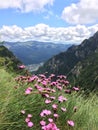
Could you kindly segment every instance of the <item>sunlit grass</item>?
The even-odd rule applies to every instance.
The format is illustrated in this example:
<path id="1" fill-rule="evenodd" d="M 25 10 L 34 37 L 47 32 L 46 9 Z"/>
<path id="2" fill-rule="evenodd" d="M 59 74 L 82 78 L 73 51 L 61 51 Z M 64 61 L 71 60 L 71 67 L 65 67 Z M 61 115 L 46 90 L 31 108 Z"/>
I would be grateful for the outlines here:
<path id="1" fill-rule="evenodd" d="M 59 115 L 59 117 L 56 121 L 52 115 L 49 116 L 49 117 L 54 119 L 57 126 L 60 130 L 98 130 L 98 97 L 94 94 L 92 94 L 88 97 L 87 98 L 83 95 L 75 91 L 72 92 L 72 94 L 67 94 L 63 92 L 65 91 L 58 91 L 56 88 L 56 93 L 50 93 L 51 96 L 55 96 L 57 100 L 53 100 L 52 103 L 48 104 L 45 104 L 45 98 L 42 98 L 42 94 L 38 93 L 38 90 L 34 87 L 37 82 L 36 80 L 32 83 L 26 83 L 28 82 L 23 83 L 19 82 L 15 82 L 14 77 L 14 76 L 6 72 L 5 70 L 1 69 L 0 70 L 0 74 L 1 72 L 0 79 L 0 125 L 0 129 L 3 130 L 25 130 L 29 129 L 27 125 L 25 121 L 26 118 L 28 114 L 32 114 L 32 116 L 31 120 L 34 124 L 35 125 L 31 128 L 30 129 L 35 130 L 41 130 L 41 127 L 39 123 L 39 122 L 44 118 L 40 117 L 40 114 L 43 109 L 47 109 L 53 111 L 51 107 L 52 104 L 54 103 L 58 105 L 58 109 L 57 112 Z M 61 94 L 68 99 L 68 100 L 62 103 L 59 103 L 57 99 L 60 94 L 61 96 Z M 25 92 L 28 87 L 32 87 L 33 88 L 33 92 L 32 90 L 31 94 L 26 95 Z M 68 120 L 73 120 L 75 124 L 75 126 L 74 127 L 68 126 L 67 121 Z M 67 111 L 66 112 L 62 112 L 60 108 L 62 107 L 65 107 Z M 25 110 L 26 113 L 24 114 L 21 113 L 21 110 Z M 76 112 L 74 112 L 74 107 L 77 107 Z M 47 117 L 46 117 L 44 119 L 47 123 Z"/>

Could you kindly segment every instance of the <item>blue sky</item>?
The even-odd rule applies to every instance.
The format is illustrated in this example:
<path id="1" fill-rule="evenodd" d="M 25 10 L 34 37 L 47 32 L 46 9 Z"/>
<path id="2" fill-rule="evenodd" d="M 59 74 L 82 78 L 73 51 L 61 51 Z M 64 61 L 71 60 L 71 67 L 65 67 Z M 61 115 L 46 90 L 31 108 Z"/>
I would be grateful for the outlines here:
<path id="1" fill-rule="evenodd" d="M 55 42 L 70 43 L 74 42 L 75 43 L 80 43 L 83 39 L 87 38 L 95 33 L 98 29 L 98 9 L 97 4 L 98 6 L 98 0 L 2 0 L 4 1 L 0 1 L 0 19 L 1 17 L 0 24 L 0 39 L 1 41 L 5 40 L 6 41 L 26 41 L 30 40 L 47 41 Z"/>
<path id="2" fill-rule="evenodd" d="M 79 0 L 55 0 L 54 3 L 54 5 L 53 6 L 47 5 L 46 5 L 45 9 L 47 9 L 43 12 L 36 12 L 38 11 L 34 12 L 30 11 L 31 12 L 23 13 L 19 12 L 18 8 L 17 10 L 13 8 L 0 9 L 0 18 L 1 16 L 2 20 L 0 20 L 0 25 L 2 28 L 2 25 L 9 25 L 7 26 L 13 25 L 17 25 L 23 27 L 25 27 L 35 25 L 41 23 L 47 24 L 53 27 L 59 27 L 63 26 L 64 27 L 68 25 L 68 23 L 67 23 L 59 17 L 61 17 L 62 9 L 63 11 L 64 7 L 69 5 L 73 2 L 77 2 Z"/>

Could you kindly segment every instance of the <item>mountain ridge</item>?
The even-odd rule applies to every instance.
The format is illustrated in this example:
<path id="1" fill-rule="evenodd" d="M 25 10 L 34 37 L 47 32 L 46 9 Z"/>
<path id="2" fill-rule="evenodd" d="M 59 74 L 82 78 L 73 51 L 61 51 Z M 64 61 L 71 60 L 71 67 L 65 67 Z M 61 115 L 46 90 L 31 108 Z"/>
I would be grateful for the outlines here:
<path id="1" fill-rule="evenodd" d="M 52 72 L 53 73 L 57 75 L 63 74 L 68 76 L 69 79 L 72 79 L 73 75 L 75 78 L 76 82 L 80 84 L 82 83 L 76 81 L 80 80 L 77 78 L 76 77 L 77 73 L 81 73 L 82 72 L 78 72 L 83 69 L 78 70 L 79 65 L 81 69 L 81 67 L 82 63 L 86 61 L 86 62 L 88 61 L 89 63 L 89 59 L 96 56 L 94 55 L 97 55 L 98 49 L 98 30 L 93 36 L 88 39 L 85 39 L 81 44 L 77 45 L 73 45 L 70 47 L 69 47 L 67 51 L 59 54 L 55 56 L 50 59 L 41 67 L 39 69 L 37 72 L 38 73 L 43 73 L 48 72 L 47 76 L 48 74 L 49 76 Z M 86 63 L 83 68 L 85 71 L 88 71 L 88 68 L 85 69 L 84 68 L 89 65 Z M 90 61 L 90 62 L 94 62 L 92 61 L 94 60 Z M 97 64 L 96 62 L 96 66 L 98 66 Z M 93 71 L 97 71 L 96 69 Z M 86 75 L 85 78 L 87 78 Z M 83 78 L 83 73 L 82 76 Z M 80 62 L 80 66 L 79 64 Z M 92 67 L 94 67 L 93 65 Z M 74 75 L 72 74 L 74 73 Z M 79 78 L 79 74 L 78 75 Z M 91 80 L 93 80 L 92 78 Z"/>
<path id="2" fill-rule="evenodd" d="M 5 42 L 4 44 L 9 50 L 13 52 L 15 56 L 19 59 L 26 65 L 34 64 L 38 64 L 44 62 L 54 55 L 55 55 L 61 52 L 66 50 L 66 49 L 72 45 L 73 44 L 64 45 L 66 44 L 60 44 L 62 43 L 58 44 L 49 42 L 43 42 L 33 41 L 30 41 L 26 42 Z"/>

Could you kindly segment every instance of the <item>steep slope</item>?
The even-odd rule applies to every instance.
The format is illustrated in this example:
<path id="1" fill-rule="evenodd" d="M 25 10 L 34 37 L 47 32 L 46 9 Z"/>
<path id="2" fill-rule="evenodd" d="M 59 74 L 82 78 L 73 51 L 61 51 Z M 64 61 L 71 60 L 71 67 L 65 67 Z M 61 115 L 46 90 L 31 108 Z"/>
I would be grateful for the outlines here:
<path id="1" fill-rule="evenodd" d="M 89 85 L 92 83 L 90 82 L 96 80 L 97 83 L 97 79 L 96 79 L 98 75 L 97 74 L 98 70 L 98 66 L 97 61 L 98 57 L 98 32 L 96 32 L 93 36 L 88 39 L 84 40 L 81 44 L 76 46 L 74 45 L 70 47 L 67 51 L 59 54 L 55 56 L 50 59 L 41 67 L 39 69 L 37 72 L 38 73 L 48 72 L 48 74 L 53 73 L 57 75 L 60 74 L 64 74 L 68 76 L 70 80 L 72 78 L 75 84 L 76 82 L 83 86 L 86 85 L 89 87 Z M 93 84 L 91 88 L 92 89 L 94 89 L 95 84 Z M 92 76 L 92 72 L 94 74 L 95 72 L 95 75 Z"/>
<path id="2" fill-rule="evenodd" d="M 80 85 L 84 90 L 93 90 L 98 91 L 98 50 L 95 51 L 97 52 L 95 52 L 91 55 L 86 58 L 86 59 L 82 61 L 77 63 L 77 65 L 73 68 L 68 76 L 71 81 L 76 85 Z"/>
<path id="3" fill-rule="evenodd" d="M 76 46 L 74 45 L 70 47 L 67 51 L 59 54 L 53 57 L 46 62 L 43 67 L 40 68 L 38 72 L 44 72 L 48 71 L 49 73 L 53 72 L 51 73 L 60 74 L 68 74 L 71 70 L 78 62 L 83 60 L 84 59 L 88 56 L 92 54 L 94 53 L 92 52 L 95 52 L 98 47 L 98 32 L 96 32 L 94 36 L 89 38 L 89 39 L 84 40 L 81 44 Z"/>
<path id="4" fill-rule="evenodd" d="M 20 61 L 14 56 L 12 52 L 10 52 L 7 48 L 2 45 L 0 47 L 0 67 L 2 67 L 9 71 L 16 71 L 17 69 L 17 65 L 22 63 L 20 62 L 22 61 Z"/>

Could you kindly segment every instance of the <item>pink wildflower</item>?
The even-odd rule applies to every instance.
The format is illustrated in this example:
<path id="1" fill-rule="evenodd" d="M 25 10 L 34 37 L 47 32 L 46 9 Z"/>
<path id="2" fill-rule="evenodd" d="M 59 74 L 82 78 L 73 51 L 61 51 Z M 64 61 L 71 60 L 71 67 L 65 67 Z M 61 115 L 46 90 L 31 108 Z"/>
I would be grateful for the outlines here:
<path id="1" fill-rule="evenodd" d="M 49 115 L 51 114 L 51 111 L 46 109 L 44 110 L 40 113 L 41 118 L 42 117 L 46 117 L 44 116 Z"/>
<path id="2" fill-rule="evenodd" d="M 44 130 L 59 130 L 56 125 L 55 123 L 49 123 L 49 124 L 41 128 Z"/>
<path id="3" fill-rule="evenodd" d="M 58 90 L 62 90 L 62 87 L 61 86 L 57 86 L 57 87 Z"/>
<path id="4" fill-rule="evenodd" d="M 32 92 L 33 88 L 29 87 L 25 90 L 25 94 L 30 94 Z"/>
<path id="5" fill-rule="evenodd" d="M 59 96 L 58 99 L 59 102 L 67 101 L 68 100 L 64 97 L 62 96 Z"/>
<path id="6" fill-rule="evenodd" d="M 26 88 L 25 94 L 30 94 L 31 92 L 31 90 L 27 89 Z"/>
<path id="7" fill-rule="evenodd" d="M 54 119 L 50 118 L 47 120 L 51 123 L 54 121 L 52 120 Z"/>
<path id="8" fill-rule="evenodd" d="M 43 126 L 47 125 L 46 124 L 46 122 L 42 120 L 41 122 L 40 120 L 40 125 Z"/>
<path id="9" fill-rule="evenodd" d="M 53 104 L 52 107 L 52 108 L 56 110 L 58 106 L 57 104 Z"/>
<path id="10" fill-rule="evenodd" d="M 71 90 L 70 89 L 66 89 L 65 92 L 65 93 L 70 94 L 71 94 Z"/>
<path id="11" fill-rule="evenodd" d="M 60 117 L 59 116 L 59 115 L 55 113 L 54 116 L 56 118 Z"/>
<path id="12" fill-rule="evenodd" d="M 46 98 L 47 97 L 48 99 L 49 95 L 50 94 L 44 94 Z"/>
<path id="13" fill-rule="evenodd" d="M 51 74 L 50 77 L 51 78 L 55 77 L 55 74 Z"/>
<path id="14" fill-rule="evenodd" d="M 53 100 L 56 98 L 53 96 L 51 96 L 50 99 Z"/>
<path id="15" fill-rule="evenodd" d="M 32 117 L 32 114 L 28 114 L 27 117 L 30 118 Z"/>
<path id="16" fill-rule="evenodd" d="M 61 110 L 64 112 L 68 111 L 65 109 L 67 108 L 62 107 L 61 106 Z"/>
<path id="17" fill-rule="evenodd" d="M 79 88 L 77 87 L 73 87 L 74 92 L 75 91 L 79 91 Z"/>
<path id="18" fill-rule="evenodd" d="M 69 120 L 67 121 L 68 125 L 73 127 L 74 126 L 74 122 L 71 120 Z"/>
<path id="19" fill-rule="evenodd" d="M 28 81 L 28 82 L 32 82 L 36 79 L 34 77 L 30 77 Z"/>
<path id="20" fill-rule="evenodd" d="M 47 104 L 51 103 L 51 100 L 46 99 L 45 102 Z"/>
<path id="21" fill-rule="evenodd" d="M 29 121 L 31 122 L 28 122 L 28 127 L 30 127 L 30 129 L 33 125 L 34 126 L 33 122 Z"/>
<path id="22" fill-rule="evenodd" d="M 51 82 L 50 85 L 52 86 L 54 86 L 58 83 L 54 82 Z"/>
<path id="23" fill-rule="evenodd" d="M 19 67 L 20 69 L 24 69 L 25 67 L 25 65 L 20 65 Z"/>
<path id="24" fill-rule="evenodd" d="M 47 98 L 50 96 L 47 94 L 42 94 L 42 97 Z"/>
<path id="25" fill-rule="evenodd" d="M 47 85 L 47 83 L 48 82 L 44 81 L 40 83 L 44 84 L 42 85 L 45 86 Z"/>
<path id="26" fill-rule="evenodd" d="M 25 114 L 25 110 L 21 110 L 21 113 L 24 114 Z"/>
<path id="27" fill-rule="evenodd" d="M 37 84 L 35 84 L 35 88 L 39 91 L 41 92 L 44 91 L 44 88 L 40 86 Z"/>
<path id="28" fill-rule="evenodd" d="M 25 120 L 25 121 L 27 124 L 30 120 L 31 119 L 27 117 Z"/>
<path id="29" fill-rule="evenodd" d="M 28 87 L 28 88 L 31 92 L 33 89 L 32 87 Z"/>
<path id="30" fill-rule="evenodd" d="M 67 85 L 69 84 L 69 81 L 65 81 L 64 84 Z"/>
<path id="31" fill-rule="evenodd" d="M 51 89 L 51 92 L 55 93 L 56 91 L 57 90 Z"/>

